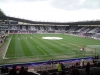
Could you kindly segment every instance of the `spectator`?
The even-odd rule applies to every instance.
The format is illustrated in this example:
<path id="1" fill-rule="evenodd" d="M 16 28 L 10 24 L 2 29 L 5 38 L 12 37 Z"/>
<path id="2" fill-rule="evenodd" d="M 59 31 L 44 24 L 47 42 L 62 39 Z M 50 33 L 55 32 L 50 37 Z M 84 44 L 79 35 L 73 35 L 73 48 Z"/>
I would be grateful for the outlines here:
<path id="1" fill-rule="evenodd" d="M 9 67 L 5 66 L 5 71 L 6 75 L 8 72 L 8 68 Z"/>
<path id="2" fill-rule="evenodd" d="M 53 73 L 52 75 L 57 75 L 57 73 Z"/>
<path id="3" fill-rule="evenodd" d="M 98 55 L 96 55 L 96 59 L 98 60 Z"/>
<path id="4" fill-rule="evenodd" d="M 84 67 L 84 59 L 82 59 L 82 63 L 81 61 L 82 64 L 82 67 Z"/>
<path id="5" fill-rule="evenodd" d="M 49 60 L 48 59 L 47 64 L 51 65 L 51 60 Z"/>
<path id="6" fill-rule="evenodd" d="M 19 74 L 20 75 L 28 75 L 28 72 L 26 71 L 24 67 L 21 67 Z"/>
<path id="7" fill-rule="evenodd" d="M 57 65 L 58 70 L 59 74 L 62 70 L 62 69 L 60 61 Z"/>
<path id="8" fill-rule="evenodd" d="M 72 69 L 75 68 L 75 65 L 72 65 L 71 67 Z"/>
<path id="9" fill-rule="evenodd" d="M 49 75 L 49 72 L 47 71 L 42 71 L 41 75 Z"/>
<path id="10" fill-rule="evenodd" d="M 100 67 L 100 62 L 98 62 L 98 67 Z"/>
<path id="11" fill-rule="evenodd" d="M 2 73 L 3 75 L 5 70 L 3 65 L 1 69 L 1 75 Z"/>
<path id="12" fill-rule="evenodd" d="M 91 74 L 90 73 L 90 63 L 88 62 L 86 66 L 86 71 L 87 75 Z"/>
<path id="13" fill-rule="evenodd" d="M 66 74 L 63 70 L 60 74 L 59 72 L 59 75 L 66 75 Z"/>
<path id="14" fill-rule="evenodd" d="M 63 63 L 61 63 L 62 72 L 63 71 L 65 70 L 65 67 Z"/>
<path id="15" fill-rule="evenodd" d="M 12 75 L 17 75 L 16 68 L 15 64 L 11 70 L 10 70 L 9 74 Z"/>
<path id="16" fill-rule="evenodd" d="M 17 65 L 17 68 L 20 72 L 20 68 L 22 67 L 18 66 Z"/>
<path id="17" fill-rule="evenodd" d="M 79 65 L 77 61 L 76 66 L 78 66 Z"/>
<path id="18" fill-rule="evenodd" d="M 98 55 L 95 55 L 95 59 L 99 60 L 98 59 Z"/>
<path id="19" fill-rule="evenodd" d="M 80 75 L 79 72 L 80 71 L 76 68 L 75 68 L 71 70 L 70 75 Z"/>
<path id="20" fill-rule="evenodd" d="M 30 72 L 28 72 L 28 75 L 39 75 L 41 74 L 37 74 Z"/>
<path id="21" fill-rule="evenodd" d="M 93 63 L 95 63 L 94 59 L 95 59 L 93 56 Z"/>
<path id="22" fill-rule="evenodd" d="M 54 60 L 52 58 L 51 63 L 54 64 Z"/>

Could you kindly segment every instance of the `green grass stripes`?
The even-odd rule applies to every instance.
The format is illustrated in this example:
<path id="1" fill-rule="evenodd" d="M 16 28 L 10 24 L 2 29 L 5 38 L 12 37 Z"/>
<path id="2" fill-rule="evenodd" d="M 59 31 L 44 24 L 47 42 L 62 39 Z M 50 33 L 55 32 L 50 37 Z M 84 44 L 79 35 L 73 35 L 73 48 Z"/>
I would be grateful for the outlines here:
<path id="1" fill-rule="evenodd" d="M 40 43 L 42 48 L 43 48 L 47 51 L 49 51 L 47 52 L 51 55 L 55 54 L 59 54 L 62 53 L 58 51 L 59 49 L 53 45 L 56 45 L 52 43 L 51 43 L 46 40 L 43 40 L 41 36 L 40 37 L 39 35 L 35 37 L 39 40 L 37 41 L 41 41 L 37 43 Z"/>
<path id="2" fill-rule="evenodd" d="M 24 39 L 26 39 L 22 37 L 24 36 L 19 34 L 19 38 L 21 38 L 20 41 L 21 41 L 21 45 L 22 45 L 25 56 L 32 56 L 33 55 L 29 49 L 29 48 L 26 43 Z"/>
<path id="3" fill-rule="evenodd" d="M 19 35 L 16 35 L 15 42 L 15 57 L 21 57 L 25 56 L 24 53 L 23 48 L 21 44 L 21 41 L 19 39 Z"/>
<path id="4" fill-rule="evenodd" d="M 35 44 L 38 49 L 38 51 L 39 51 L 44 54 L 41 50 L 43 50 L 48 56 L 50 56 L 50 53 L 45 49 L 46 47 L 43 46 L 43 43 L 37 38 L 37 35 L 35 35 L 35 38 L 34 35 L 29 35 L 29 36 L 33 37 L 34 40 L 31 41 L 35 42 Z M 38 47 L 40 47 L 38 48 Z M 39 48 L 41 48 L 39 49 Z M 40 50 L 40 49 L 42 49 Z M 38 47 L 37 46 L 38 46 Z"/>
<path id="5" fill-rule="evenodd" d="M 32 40 L 34 40 L 34 39 L 31 39 L 31 37 L 29 37 L 30 36 L 24 35 L 24 37 L 25 39 L 24 39 L 29 49 L 31 51 L 32 54 L 36 56 L 37 55 L 38 56 L 38 55 L 44 55 L 44 54 L 42 54 L 41 52 L 39 52 L 37 47 Z M 26 38 L 25 37 L 26 37 Z M 32 37 L 33 38 L 33 37 Z"/>
<path id="6" fill-rule="evenodd" d="M 91 56 L 94 54 L 90 53 L 80 52 L 80 48 L 84 47 L 82 46 L 86 47 L 88 45 L 100 45 L 100 41 L 98 40 L 91 39 L 89 38 L 85 38 L 74 36 L 67 35 L 61 34 L 15 34 L 17 35 L 13 35 L 7 51 L 6 57 L 20 57 L 27 56 L 25 57 L 30 56 L 37 57 L 37 56 L 41 58 L 41 59 L 44 58 L 44 59 L 47 58 L 58 58 L 58 56 L 66 55 L 67 56 L 75 56 L 76 54 L 76 57 L 82 57 Z M 41 38 L 46 36 L 47 37 L 61 37 L 64 39 L 60 40 L 45 40 Z M 97 50 L 98 53 L 100 53 L 99 48 Z M 10 37 L 7 39 L 11 38 L 11 34 Z M 20 40 L 17 39 L 19 38 Z"/>
<path id="7" fill-rule="evenodd" d="M 44 53 L 39 50 L 37 46 L 40 46 L 38 45 L 37 45 L 35 41 L 37 39 L 33 39 L 35 38 L 29 35 L 25 35 L 28 37 L 28 41 L 30 42 L 30 46 L 34 47 L 32 48 L 35 54 L 36 56 L 36 54 L 39 55 L 46 55 Z"/>
<path id="8" fill-rule="evenodd" d="M 15 55 L 15 35 L 10 35 L 10 37 L 8 39 L 10 40 L 11 39 L 8 49 L 6 54 L 5 57 L 14 57 Z M 12 37 L 13 38 L 11 38 L 11 37 Z"/>

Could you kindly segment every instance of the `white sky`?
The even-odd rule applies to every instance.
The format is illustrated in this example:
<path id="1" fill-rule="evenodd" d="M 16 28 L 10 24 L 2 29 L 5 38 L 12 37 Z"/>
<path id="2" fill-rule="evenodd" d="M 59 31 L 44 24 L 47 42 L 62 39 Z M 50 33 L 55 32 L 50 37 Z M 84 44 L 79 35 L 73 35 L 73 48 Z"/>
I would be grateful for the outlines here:
<path id="1" fill-rule="evenodd" d="M 15 17 L 26 19 L 32 20 L 35 21 L 50 21 L 63 22 L 76 21 L 91 20 L 100 20 L 100 1 L 98 0 L 0 0 L 0 7 L 6 15 L 10 16 Z"/>

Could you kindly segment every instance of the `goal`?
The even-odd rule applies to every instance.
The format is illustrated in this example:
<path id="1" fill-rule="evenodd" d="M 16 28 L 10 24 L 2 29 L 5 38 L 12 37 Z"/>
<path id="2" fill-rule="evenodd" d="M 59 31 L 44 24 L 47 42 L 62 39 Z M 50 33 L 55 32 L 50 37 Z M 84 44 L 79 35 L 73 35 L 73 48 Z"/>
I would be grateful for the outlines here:
<path id="1" fill-rule="evenodd" d="M 87 54 L 88 53 L 94 55 L 92 56 L 99 55 L 100 55 L 100 45 L 87 45 L 86 50 L 85 48 Z"/>

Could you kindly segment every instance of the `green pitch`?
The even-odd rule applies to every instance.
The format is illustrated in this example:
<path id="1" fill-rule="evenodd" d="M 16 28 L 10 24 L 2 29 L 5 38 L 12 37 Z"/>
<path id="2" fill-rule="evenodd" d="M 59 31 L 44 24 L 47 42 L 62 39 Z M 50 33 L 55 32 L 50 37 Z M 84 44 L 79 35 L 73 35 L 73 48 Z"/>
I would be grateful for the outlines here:
<path id="1" fill-rule="evenodd" d="M 91 39 L 89 38 L 85 38 L 74 36 L 63 34 L 13 34 L 9 36 L 9 43 L 6 54 L 5 53 L 5 58 L 9 59 L 13 59 L 28 58 L 36 59 L 41 60 L 55 59 L 72 58 L 84 57 L 88 57 L 93 56 L 93 55 L 98 53 L 99 54 L 100 54 L 100 50 L 99 50 L 100 48 L 96 49 L 93 49 L 89 50 L 91 49 L 87 50 L 89 49 L 86 50 L 87 45 L 100 45 L 100 41 L 98 40 Z M 83 47 L 86 49 L 82 52 L 79 50 Z M 43 39 L 43 37 L 48 37 L 53 39 L 44 39 Z M 63 38 L 61 39 L 56 39 L 51 37 L 56 37 Z"/>

